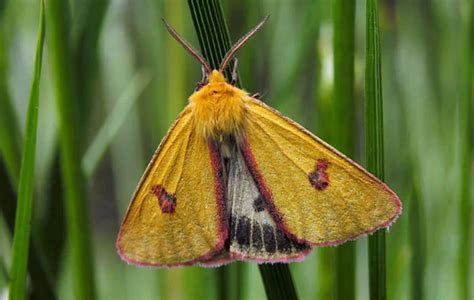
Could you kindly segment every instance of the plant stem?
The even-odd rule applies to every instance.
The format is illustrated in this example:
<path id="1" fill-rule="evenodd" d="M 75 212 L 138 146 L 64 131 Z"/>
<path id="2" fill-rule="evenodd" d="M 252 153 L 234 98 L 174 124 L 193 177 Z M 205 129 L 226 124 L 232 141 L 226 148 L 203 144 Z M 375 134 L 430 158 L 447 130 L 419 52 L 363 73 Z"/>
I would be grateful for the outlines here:
<path id="1" fill-rule="evenodd" d="M 221 61 L 227 51 L 231 46 L 229 34 L 223 16 L 222 9 L 218 0 L 188 0 L 188 5 L 190 9 L 195 29 L 197 34 L 203 57 L 207 60 L 211 68 L 218 69 Z M 223 266 L 215 273 L 218 278 L 217 295 L 218 299 L 224 299 L 227 294 L 230 287 L 231 275 L 230 266 Z M 231 74 L 227 70 L 226 75 L 227 79 L 231 79 Z"/>
<path id="2" fill-rule="evenodd" d="M 87 149 L 84 154 L 81 161 L 82 168 L 84 171 L 86 178 L 90 180 L 104 155 L 109 148 L 113 140 L 119 131 L 120 127 L 124 124 L 127 117 L 134 104 L 144 90 L 150 82 L 151 78 L 149 74 L 143 71 L 137 71 L 129 83 L 117 99 L 116 103 Z"/>
<path id="3" fill-rule="evenodd" d="M 26 132 L 23 149 L 18 190 L 18 195 L 13 243 L 12 258 L 12 263 L 10 275 L 10 280 L 9 299 L 25 299 L 27 272 L 28 256 L 31 228 L 31 224 L 33 205 L 34 179 L 35 156 L 36 146 L 38 116 L 39 102 L 39 84 L 40 84 L 45 22 L 44 17 L 44 1 L 40 1 L 40 16 L 35 58 L 34 72 L 31 87 L 27 113 L 26 128 Z"/>
<path id="4" fill-rule="evenodd" d="M 355 0 L 334 0 L 333 5 L 334 31 L 333 49 L 334 53 L 334 81 L 333 104 L 333 122 L 337 128 L 335 128 L 334 133 L 330 138 L 332 144 L 340 151 L 350 157 L 354 157 L 355 141 L 355 137 L 354 125 L 355 121 L 354 84 L 354 43 L 355 11 Z"/>
<path id="5" fill-rule="evenodd" d="M 71 48 L 69 44 L 69 27 L 66 19 L 68 14 L 67 2 L 59 0 L 49 0 L 48 5 L 48 27 L 54 88 L 59 122 L 62 176 L 64 180 L 65 200 L 69 246 L 73 271 L 75 295 L 77 299 L 95 299 L 95 290 L 93 264 L 93 255 L 91 249 L 90 226 L 86 193 L 86 185 L 84 176 L 81 169 L 79 130 L 77 115 L 78 105 L 75 97 L 71 61 Z"/>
<path id="6" fill-rule="evenodd" d="M 334 90 L 332 108 L 334 129 L 329 139 L 330 143 L 343 153 L 352 158 L 354 157 L 355 141 L 356 134 L 353 129 L 355 128 L 354 77 L 354 43 L 355 11 L 355 1 L 351 0 L 334 0 L 333 5 L 334 38 L 333 42 L 334 60 Z M 334 285 L 335 290 L 334 293 L 336 299 L 355 299 L 355 241 L 350 241 L 335 249 L 335 261 L 336 279 Z"/>
<path id="7" fill-rule="evenodd" d="M 8 61 L 7 57 L 9 41 L 6 31 L 7 26 L 4 23 L 4 15 L 5 9 L 0 9 L 0 151 L 1 155 L 0 162 L 0 194 L 1 196 L 0 207 L 10 233 L 13 237 L 15 222 L 17 191 L 20 169 L 22 135 L 19 129 L 18 122 L 15 111 L 12 105 L 7 82 Z M 37 238 L 32 237 L 30 242 L 28 262 L 28 269 L 30 280 L 31 291 L 30 295 L 32 299 L 56 299 L 53 287 L 51 274 L 48 272 L 50 265 L 45 263 L 44 259 L 44 252 Z"/>
<path id="8" fill-rule="evenodd" d="M 218 68 L 223 58 L 227 51 L 231 46 L 230 38 L 219 0 L 188 0 L 189 5 L 201 48 L 203 56 L 209 63 L 212 68 Z M 296 299 L 296 293 L 290 271 L 287 265 L 283 264 L 275 264 L 271 265 L 260 265 L 259 267 L 267 295 L 269 299 Z M 231 79 L 232 62 L 225 72 L 227 79 Z M 229 287 L 229 283 L 224 278 L 221 282 L 221 290 Z M 242 276 L 241 272 L 237 272 L 236 276 Z M 243 282 L 238 277 L 236 282 Z M 239 80 L 236 85 L 240 86 Z M 239 286 L 236 290 L 240 290 Z"/>
<path id="9" fill-rule="evenodd" d="M 378 0 L 367 0 L 366 13 L 366 58 L 365 81 L 365 102 L 366 164 L 367 170 L 382 180 L 384 179 L 384 158 L 383 135 L 383 122 L 381 68 L 381 54 L 379 30 Z M 369 237 L 369 279 L 370 299 L 386 299 L 386 277 L 385 270 L 386 266 L 385 257 L 385 231 L 380 230 Z"/>
<path id="10" fill-rule="evenodd" d="M 411 277 L 412 275 L 411 293 L 412 299 L 417 299 L 421 300 L 425 299 L 423 286 L 425 263 L 426 254 L 425 247 L 425 242 L 423 233 L 425 232 L 424 227 L 424 214 L 420 202 L 420 193 L 418 184 L 414 183 L 413 186 L 413 193 L 409 205 L 409 224 L 410 228 L 409 232 L 410 244 L 411 244 L 413 253 L 411 261 Z M 412 181 L 417 181 L 414 177 Z"/>
<path id="11" fill-rule="evenodd" d="M 21 152 L 21 133 L 18 124 L 15 111 L 12 104 L 8 88 L 8 71 L 9 49 L 8 47 L 10 40 L 7 36 L 7 27 L 4 23 L 4 9 L 0 11 L 0 153 L 5 163 L 9 178 L 13 186 L 17 187 L 19 179 Z"/>
<path id="12" fill-rule="evenodd" d="M 46 270 L 43 258 L 42 251 L 40 251 L 39 243 L 32 237 L 29 250 L 28 265 L 28 270 L 31 281 L 32 288 L 31 295 L 31 299 L 49 299 L 54 300 L 56 298 L 51 278 L 52 278 L 51 274 Z M 6 170 L 6 166 L 0 157 L 0 195 L 2 195 L 2 201 L 0 201 L 0 210 L 1 210 L 5 221 L 8 227 L 9 232 L 13 235 L 15 223 L 15 206 L 16 192 L 8 179 L 8 174 Z"/>
<path id="13" fill-rule="evenodd" d="M 222 9 L 219 0 L 188 0 L 188 4 L 190 8 L 193 21 L 197 34 L 203 57 L 205 58 L 213 69 L 218 69 L 223 58 L 231 46 L 230 36 L 224 18 Z M 233 65 L 233 61 L 224 73 L 229 81 L 231 78 L 231 72 Z M 239 81 L 236 85 L 240 86 Z"/>
<path id="14" fill-rule="evenodd" d="M 298 298 L 291 274 L 287 264 L 263 264 L 259 265 L 259 267 L 265 289 L 268 300 L 269 299 L 275 300 L 280 299 L 282 300 L 285 299 L 289 300 Z"/>
<path id="15" fill-rule="evenodd" d="M 460 215 L 459 230 L 460 234 L 458 260 L 458 268 L 460 291 L 460 299 L 470 299 L 470 290 L 469 277 L 471 264 L 472 242 L 472 210 L 471 196 L 472 182 L 471 178 L 472 132 L 472 126 L 473 76 L 474 61 L 472 57 L 474 54 L 474 5 L 472 1 L 465 1 L 465 10 L 467 13 L 465 21 L 465 47 L 464 52 L 463 93 L 460 108 L 460 121 L 461 179 L 461 192 Z"/>
<path id="16" fill-rule="evenodd" d="M 102 78 L 100 75 L 100 62 L 98 56 L 98 44 L 103 22 L 109 5 L 109 0 L 80 0 L 74 7 L 77 15 L 74 16 L 74 25 L 71 29 L 70 36 L 70 48 L 72 60 L 75 63 L 71 66 L 75 76 L 75 93 L 80 102 L 77 103 L 77 109 L 76 113 L 80 128 L 87 128 L 94 108 L 94 100 L 100 96 L 102 85 Z M 78 138 L 81 142 L 85 140 L 86 130 L 80 130 Z"/>
<path id="17" fill-rule="evenodd" d="M 316 76 L 315 91 L 317 111 L 317 135 L 324 140 L 330 140 L 334 125 L 332 119 L 332 115 L 333 83 L 332 79 L 324 77 L 324 68 L 328 60 L 324 60 L 324 49 L 320 46 L 324 41 L 324 35 L 321 34 L 321 25 L 322 21 L 318 21 L 318 33 L 315 60 Z M 315 284 L 318 286 L 316 297 L 318 299 L 335 299 L 334 290 L 336 273 L 335 270 L 335 255 L 336 249 L 332 247 L 322 247 L 314 250 L 317 254 L 317 275 Z M 322 19 L 323 12 L 319 12 L 319 18 Z"/>

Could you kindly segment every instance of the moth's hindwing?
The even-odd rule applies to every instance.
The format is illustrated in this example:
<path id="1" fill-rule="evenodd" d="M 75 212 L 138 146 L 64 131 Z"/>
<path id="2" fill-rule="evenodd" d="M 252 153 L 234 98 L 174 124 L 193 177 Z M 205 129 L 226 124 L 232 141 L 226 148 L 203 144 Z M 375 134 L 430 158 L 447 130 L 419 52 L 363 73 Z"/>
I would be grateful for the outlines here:
<path id="1" fill-rule="evenodd" d="M 298 243 L 292 240 L 281 230 L 277 226 L 269 212 L 264 200 L 260 194 L 239 150 L 233 152 L 229 164 L 229 175 L 227 191 L 227 209 L 230 220 L 229 239 L 230 256 L 237 259 L 244 260 L 254 260 L 260 263 L 265 262 L 285 262 L 301 260 L 304 256 L 310 252 L 311 248 L 304 244 Z"/>

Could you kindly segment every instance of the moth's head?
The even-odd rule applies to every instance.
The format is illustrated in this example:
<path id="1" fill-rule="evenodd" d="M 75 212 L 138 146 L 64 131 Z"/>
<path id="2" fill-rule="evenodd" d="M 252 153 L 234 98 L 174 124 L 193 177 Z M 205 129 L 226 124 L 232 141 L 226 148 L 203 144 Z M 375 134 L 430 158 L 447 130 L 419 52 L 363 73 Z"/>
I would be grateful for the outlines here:
<path id="1" fill-rule="evenodd" d="M 209 64 L 203 56 L 186 41 L 183 37 L 178 34 L 176 30 L 172 27 L 162 18 L 162 20 L 170 34 L 195 58 L 199 61 L 202 67 L 203 71 L 204 77 L 201 83 L 200 82 L 201 87 L 210 83 L 215 82 L 226 82 L 224 72 L 228 66 L 230 62 L 240 48 L 262 27 L 269 17 L 270 16 L 266 16 L 261 22 L 245 35 L 234 44 L 226 54 L 223 59 L 220 65 L 219 69 L 212 69 Z"/>
<path id="2" fill-rule="evenodd" d="M 208 82 L 209 84 L 220 83 L 225 83 L 226 81 L 226 79 L 223 73 L 219 70 L 213 70 L 207 77 Z"/>
<path id="3" fill-rule="evenodd" d="M 236 92 L 240 95 L 243 91 L 228 83 L 227 82 L 225 76 L 221 71 L 217 70 L 212 70 L 207 77 L 207 81 L 200 86 L 190 98 L 190 101 L 196 103 L 201 102 L 197 98 L 204 99 L 205 102 L 209 101 L 213 103 L 217 103 L 221 99 L 227 99 L 236 96 Z M 211 101 L 209 100 L 214 99 Z"/>

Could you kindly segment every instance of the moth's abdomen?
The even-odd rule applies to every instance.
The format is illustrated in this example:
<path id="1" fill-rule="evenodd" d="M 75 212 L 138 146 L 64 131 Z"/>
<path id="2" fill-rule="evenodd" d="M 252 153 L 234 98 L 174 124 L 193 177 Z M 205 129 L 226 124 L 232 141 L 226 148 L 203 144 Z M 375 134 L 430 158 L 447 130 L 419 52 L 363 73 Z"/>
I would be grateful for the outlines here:
<path id="1" fill-rule="evenodd" d="M 215 82 L 208 84 L 198 91 L 193 94 L 190 98 L 190 102 L 196 131 L 205 138 L 211 138 L 215 139 L 227 135 L 239 135 L 243 129 L 246 116 L 246 109 L 244 99 L 248 96 L 246 92 L 235 87 L 225 82 Z"/>

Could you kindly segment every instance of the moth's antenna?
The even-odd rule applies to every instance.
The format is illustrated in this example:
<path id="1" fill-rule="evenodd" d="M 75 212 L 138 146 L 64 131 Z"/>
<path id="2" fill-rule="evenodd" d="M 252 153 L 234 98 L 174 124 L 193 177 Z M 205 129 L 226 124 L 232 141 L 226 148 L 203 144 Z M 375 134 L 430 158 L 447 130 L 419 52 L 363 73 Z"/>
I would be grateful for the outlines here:
<path id="1" fill-rule="evenodd" d="M 234 44 L 230 50 L 226 53 L 219 69 L 220 72 L 223 72 L 232 58 L 239 49 L 257 32 L 264 24 L 268 19 L 270 15 L 268 15 L 249 32 Z"/>
<path id="2" fill-rule="evenodd" d="M 168 24 L 164 18 L 162 18 L 162 20 L 165 26 L 168 31 L 185 49 L 190 52 L 192 56 L 196 58 L 201 64 L 203 66 L 207 73 L 209 73 L 212 71 L 208 63 L 201 54 L 188 43 L 183 37 L 179 35 L 175 29 L 169 24 Z"/>

